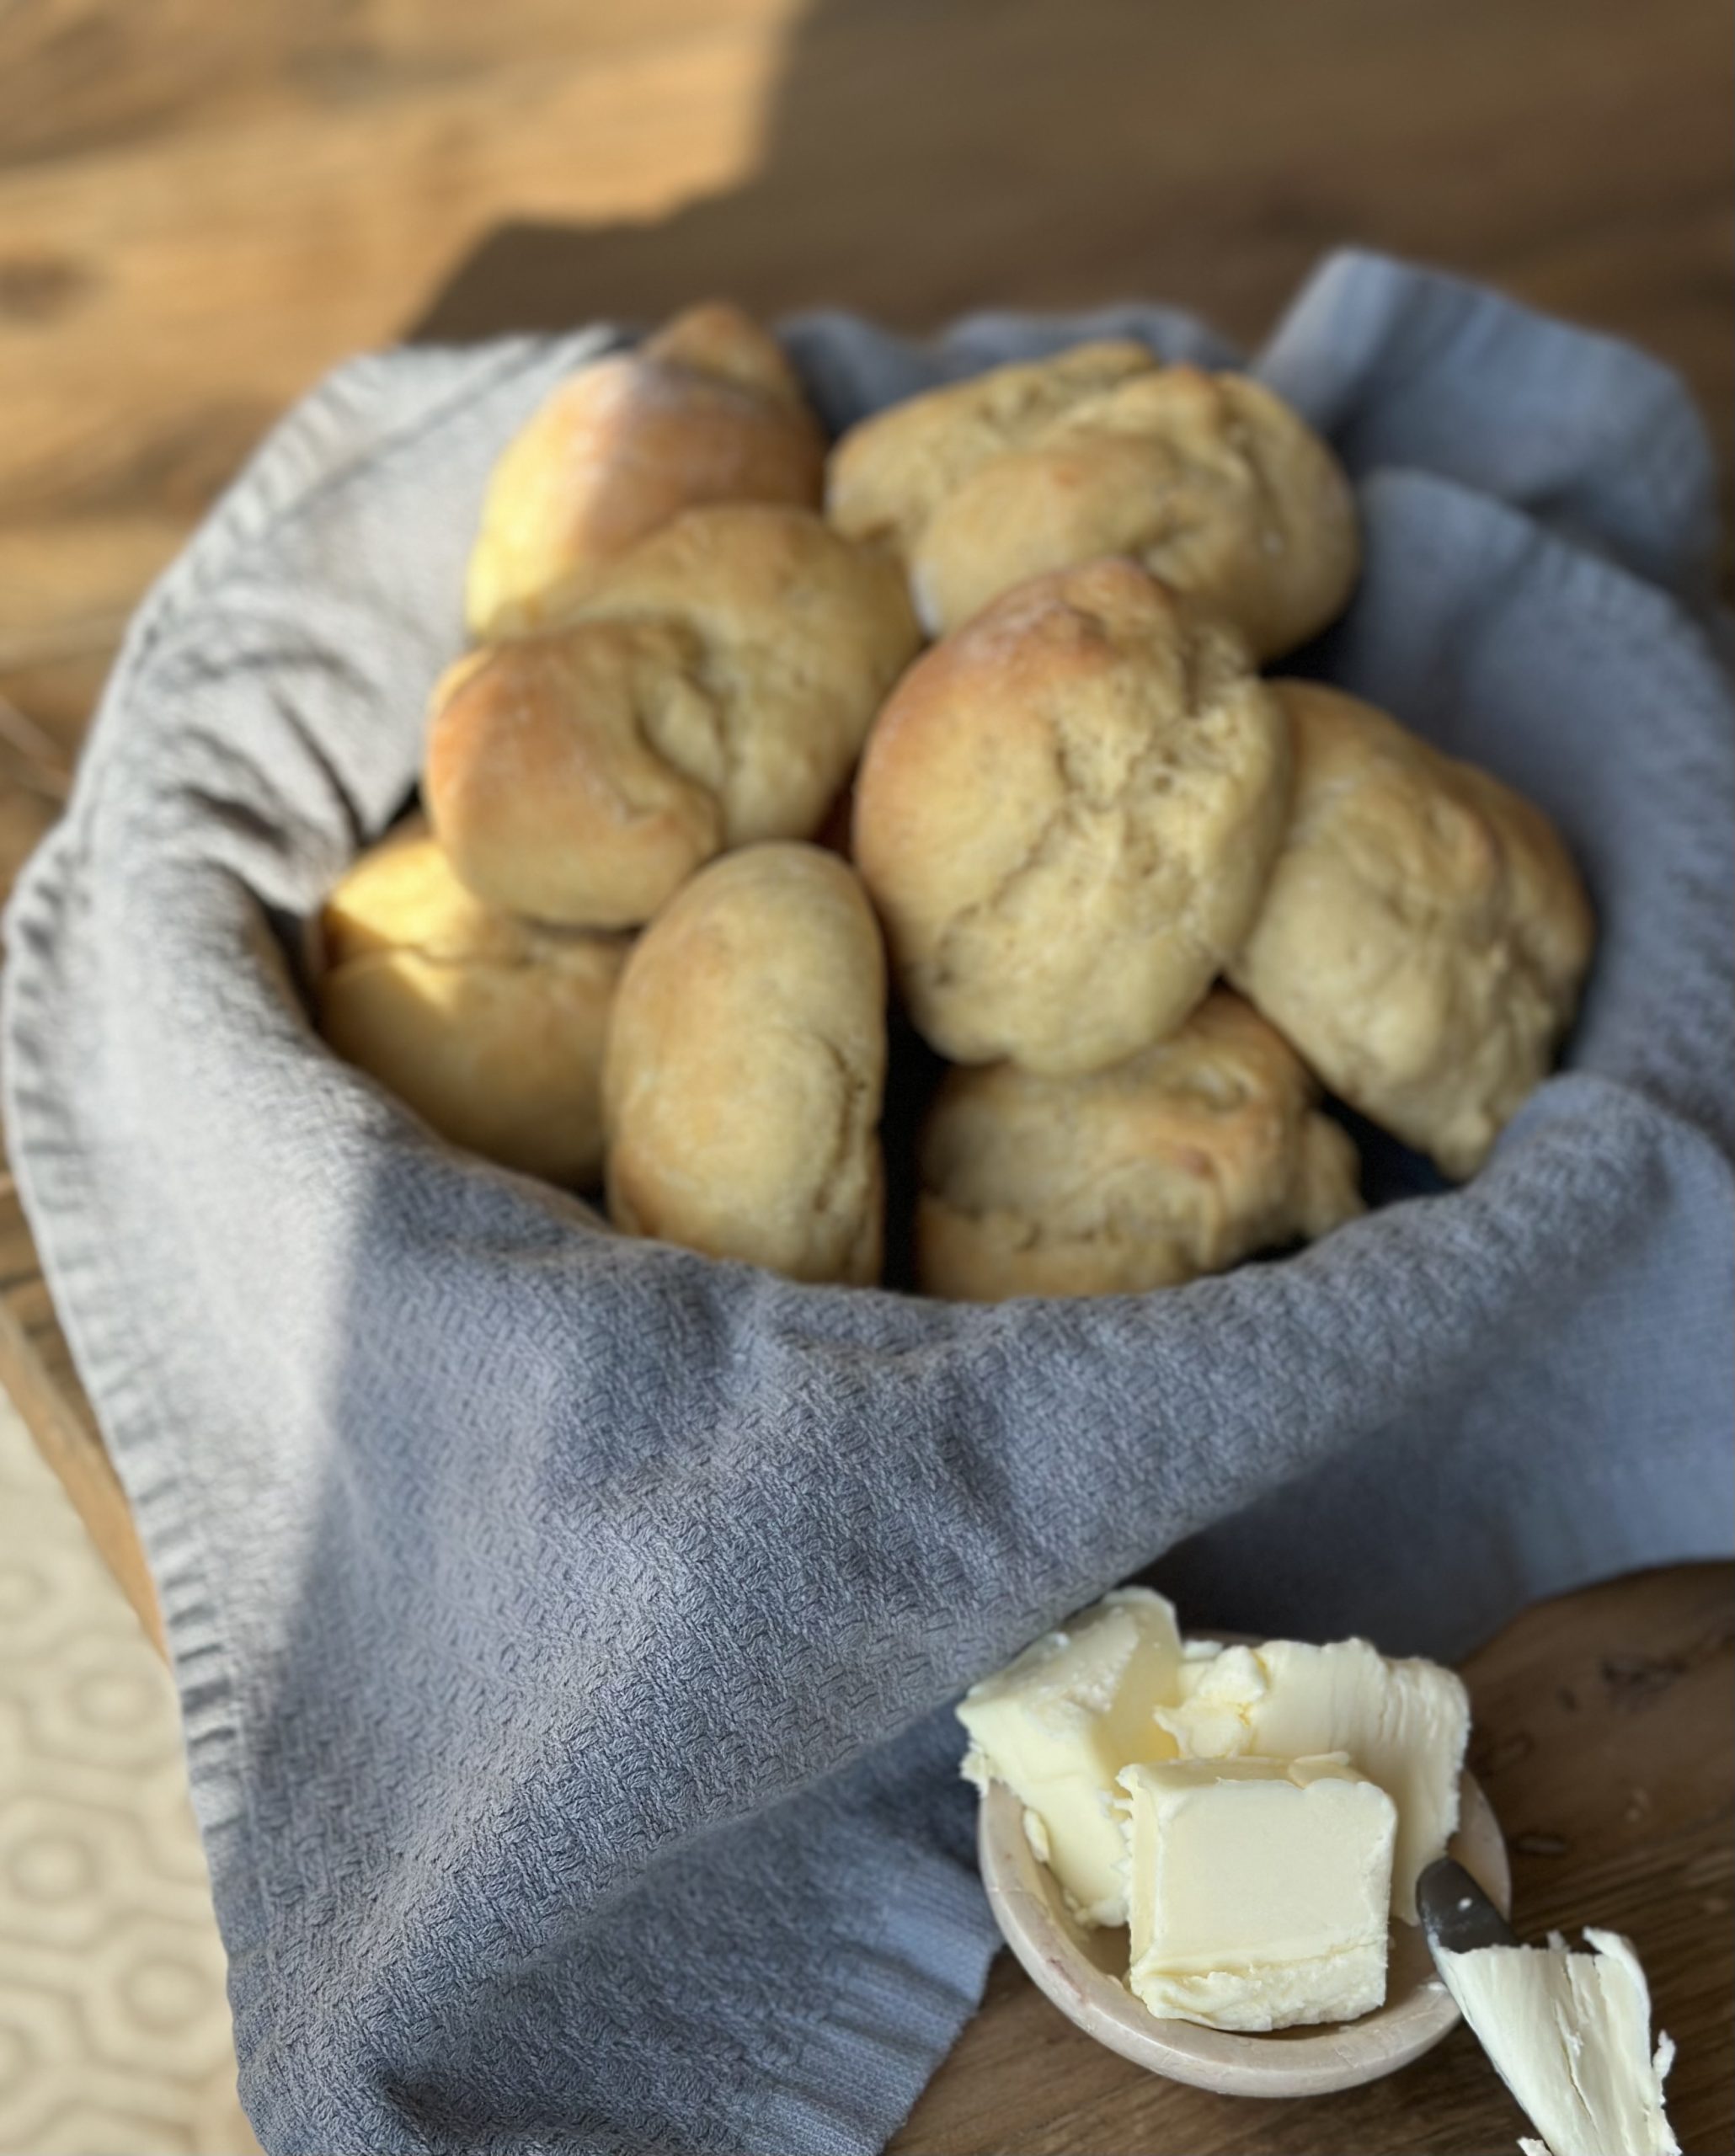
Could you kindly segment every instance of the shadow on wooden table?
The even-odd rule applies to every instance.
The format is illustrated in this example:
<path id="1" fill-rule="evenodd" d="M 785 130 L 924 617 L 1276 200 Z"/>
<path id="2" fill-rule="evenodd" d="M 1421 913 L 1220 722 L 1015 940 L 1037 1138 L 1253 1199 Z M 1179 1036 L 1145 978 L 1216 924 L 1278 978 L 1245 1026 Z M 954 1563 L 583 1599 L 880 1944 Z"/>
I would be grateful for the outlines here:
<path id="1" fill-rule="evenodd" d="M 1316 0 L 1305 9 L 1254 3 L 1211 9 L 1127 0 L 809 0 L 789 25 L 757 170 L 747 182 L 656 221 L 588 227 L 518 220 L 499 224 L 457 262 L 405 331 L 415 340 L 468 342 L 515 331 L 559 330 L 600 318 L 647 324 L 702 296 L 726 296 L 766 316 L 827 303 L 861 310 L 895 328 L 926 329 L 971 307 L 1073 307 L 1129 297 L 1170 301 L 1252 346 L 1324 252 L 1356 243 L 1437 262 L 1649 347 L 1684 371 L 1708 414 L 1727 471 L 1727 243 L 1729 148 L 1703 0 L 1663 0 L 1640 12 L 1620 0 L 1461 0 L 1454 8 L 1393 8 L 1387 0 Z"/>
<path id="2" fill-rule="evenodd" d="M 1621 0 L 1463 0 L 1454 8 L 1393 8 L 1384 0 L 1198 8 L 1110 0 L 810 0 L 791 24 L 753 178 L 654 222 L 582 227 L 520 221 L 499 225 L 456 266 L 414 323 L 417 338 L 461 341 L 611 318 L 649 323 L 700 296 L 722 292 L 766 315 L 819 303 L 853 307 L 900 328 L 928 328 L 969 307 L 1078 307 L 1133 296 L 1187 306 L 1245 343 L 1258 338 L 1321 252 L 1349 243 L 1406 253 L 1503 284 L 1523 298 L 1647 343 L 1689 373 L 1726 442 L 1727 286 L 1721 267 L 1727 187 L 1727 122 L 1689 87 L 1706 78 L 1703 0 L 1663 0 L 1640 17 Z"/>
<path id="3" fill-rule="evenodd" d="M 1342 139 L 1323 85 L 1309 116 L 1296 106 L 1293 75 L 1338 38 L 1363 56 L 1343 70 L 1346 96 L 1366 65 L 1365 0 L 1327 0 L 1305 35 L 1280 11 L 1261 11 L 1262 66 L 1249 77 L 1244 28 L 1203 11 L 1081 0 L 1061 11 L 1040 0 L 954 0 L 942 8 L 873 0 L 814 0 L 790 31 L 757 173 L 748 183 L 653 222 L 585 227 L 519 221 L 498 227 L 456 267 L 410 331 L 421 341 L 467 341 L 510 331 L 558 329 L 597 317 L 646 322 L 716 291 L 765 314 L 818 303 L 844 303 L 902 326 L 927 325 L 964 307 L 1029 298 L 1053 306 L 1140 294 L 1206 303 L 1256 328 L 1324 248 L 1359 235 L 1348 184 L 1336 186 L 1321 141 Z M 1461 65 L 1471 42 L 1444 10 L 1429 36 Z M 1224 158 L 1223 125 L 1230 114 L 1249 155 Z M 1484 0 L 1464 10 L 1487 30 L 1494 19 Z"/>

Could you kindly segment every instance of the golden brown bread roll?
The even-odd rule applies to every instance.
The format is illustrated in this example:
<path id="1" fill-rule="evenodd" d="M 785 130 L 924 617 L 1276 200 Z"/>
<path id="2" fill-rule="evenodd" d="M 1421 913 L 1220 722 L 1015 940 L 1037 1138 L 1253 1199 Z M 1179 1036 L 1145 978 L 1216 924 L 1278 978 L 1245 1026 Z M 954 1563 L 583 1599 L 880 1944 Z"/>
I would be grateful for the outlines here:
<path id="1" fill-rule="evenodd" d="M 1294 816 L 1256 923 L 1229 975 L 1342 1098 L 1460 1177 L 1481 1165 L 1504 1124 L 1545 1073 L 1575 1008 L 1595 935 L 1589 903 L 1566 848 L 1544 814 L 1487 773 L 1443 755 L 1371 706 L 1316 684 L 1276 683 L 1296 737 Z"/>
<path id="2" fill-rule="evenodd" d="M 809 845 L 777 843 L 749 847 L 712 864 L 677 894 L 639 941 L 623 977 L 607 1050 L 605 1081 L 608 1207 L 617 1226 L 720 1257 L 743 1259 L 803 1280 L 868 1283 L 879 1278 L 884 1241 L 884 1182 L 878 1127 L 886 1061 L 885 974 L 879 932 L 858 881 L 845 862 Z"/>
<path id="3" fill-rule="evenodd" d="M 1316 1111 L 1317 1086 L 1283 1039 L 1237 996 L 1217 990 L 1171 1038 L 1107 1070 L 1083 1078 L 1041 1078 L 1005 1064 L 948 1073 L 923 1131 L 917 1237 L 919 1283 L 926 1293 L 990 1302 L 1023 1294 L 1079 1295 L 1144 1291 L 1224 1269 L 1258 1251 L 1321 1235 L 1361 1212 L 1354 1146 L 1345 1131 Z"/>
<path id="4" fill-rule="evenodd" d="M 1050 360 L 1014 364 L 921 395 L 860 423 L 837 444 L 828 472 L 828 515 L 847 536 L 892 542 L 908 562 L 918 612 L 932 633 L 949 632 L 1021 580 L 1107 555 L 1126 555 L 1235 622 L 1262 661 L 1293 648 L 1321 629 L 1345 605 L 1359 569 L 1359 542 L 1353 493 L 1331 450 L 1285 403 L 1248 376 L 1159 364 L 1141 345 L 1117 342 L 1081 347 Z"/>
<path id="5" fill-rule="evenodd" d="M 540 928 L 483 905 L 455 878 L 432 837 L 409 827 L 362 855 L 328 897 L 321 918 L 324 967 L 317 989 L 320 1028 L 333 1050 L 393 1091 L 445 1138 L 507 1166 L 582 1188 L 599 1180 L 602 1158 L 601 1080 L 606 1021 L 626 951 L 625 939 Z"/>
<path id="6" fill-rule="evenodd" d="M 889 557 L 846 543 L 811 512 L 755 504 L 687 510 L 609 567 L 562 632 L 488 647 L 458 663 L 435 689 L 424 776 L 429 814 L 456 871 L 482 897 L 511 910 L 570 925 L 619 928 L 643 922 L 702 863 L 724 847 L 816 832 L 846 781 L 876 709 L 921 639 L 898 571 Z"/>
<path id="7" fill-rule="evenodd" d="M 716 302 L 687 310 L 635 350 L 597 360 L 556 388 L 502 455 L 490 481 L 468 574 L 466 613 L 472 636 L 489 640 L 557 627 L 602 567 L 685 508 L 712 502 L 760 501 L 818 508 L 822 483 L 824 440 L 793 372 L 775 341 L 734 307 Z"/>
<path id="8" fill-rule="evenodd" d="M 825 514 L 845 535 L 858 540 L 886 542 L 907 560 L 940 504 L 980 467 L 1002 455 L 1028 447 L 1066 413 L 1151 370 L 1158 364 L 1148 347 L 1133 339 L 1111 339 L 1079 344 L 1045 360 L 1005 364 L 904 400 L 862 420 L 844 433 L 833 448 L 825 472 Z"/>
<path id="9" fill-rule="evenodd" d="M 675 622 L 697 639 L 699 680 L 715 695 L 718 721 L 665 751 L 714 792 L 721 807 L 727 847 L 776 837 L 805 837 L 819 829 L 848 777 L 873 718 L 899 675 L 921 647 L 921 634 L 893 559 L 884 552 L 846 543 L 813 514 L 750 504 L 689 512 L 620 560 L 583 607 L 584 622 Z"/>
<path id="10" fill-rule="evenodd" d="M 1013 1061 L 1056 1075 L 1097 1070 L 1134 1053 L 1181 1026 L 1252 922 L 1287 812 L 1290 752 L 1284 712 L 1255 674 L 1241 638 L 1127 561 L 1106 561 L 1033 581 L 1012 591 L 911 667 L 875 723 L 856 782 L 853 857 L 885 925 L 894 970 L 917 1029 L 954 1062 Z"/>
<path id="11" fill-rule="evenodd" d="M 502 908 L 571 925 L 616 928 L 639 923 L 723 844 L 723 814 L 715 797 L 659 750 L 666 730 L 677 737 L 710 728 L 715 705 L 697 683 L 697 641 L 674 623 L 610 625 L 481 648 L 451 669 L 435 690 L 424 784 L 430 814 L 456 872 L 473 890 Z"/>

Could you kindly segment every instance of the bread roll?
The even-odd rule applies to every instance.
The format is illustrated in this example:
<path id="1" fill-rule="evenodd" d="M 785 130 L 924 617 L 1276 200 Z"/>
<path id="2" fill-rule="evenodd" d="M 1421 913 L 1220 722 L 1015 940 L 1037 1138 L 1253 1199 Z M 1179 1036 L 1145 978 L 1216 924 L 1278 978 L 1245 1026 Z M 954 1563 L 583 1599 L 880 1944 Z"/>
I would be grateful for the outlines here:
<path id="1" fill-rule="evenodd" d="M 606 1062 L 610 1215 L 624 1230 L 761 1265 L 801 1280 L 868 1283 L 879 1278 L 884 1237 L 884 1187 L 878 1126 L 886 1063 L 885 974 L 879 932 L 857 880 L 845 862 L 811 846 L 782 843 L 752 846 L 715 862 L 677 894 L 639 941 L 622 979 Z"/>
<path id="2" fill-rule="evenodd" d="M 990 1302 L 1025 1294 L 1076 1295 L 1138 1292 L 1222 1270 L 1255 1251 L 1321 1235 L 1360 1212 L 1355 1149 L 1346 1131 L 1316 1111 L 1317 1087 L 1287 1043 L 1239 998 L 1219 990 L 1171 1039 L 1086 1078 L 1043 1079 L 1005 1064 L 949 1072 L 932 1108 L 923 1136 L 917 1234 L 919 1283 L 928 1294 Z"/>
<path id="3" fill-rule="evenodd" d="M 1126 555 L 1234 622 L 1263 661 L 1304 643 L 1342 611 L 1358 574 L 1360 542 L 1348 482 L 1328 447 L 1285 403 L 1248 376 L 1159 364 L 1142 346 L 1119 342 L 1081 347 L 1051 360 L 1013 365 L 929 392 L 862 422 L 839 442 L 828 472 L 828 514 L 846 536 L 890 540 L 908 563 L 919 615 L 932 633 L 949 632 L 1019 581 L 1109 554 Z"/>
<path id="4" fill-rule="evenodd" d="M 712 728 L 665 728 L 665 755 L 713 792 L 721 808 L 725 846 L 814 834 L 848 779 L 873 718 L 900 675 L 921 647 L 921 637 L 894 560 L 886 552 L 842 542 L 816 515 L 745 504 L 693 512 L 677 519 L 617 563 L 584 606 L 585 622 L 676 622 L 697 641 L 699 680 L 713 696 L 718 718 Z"/>
<path id="5" fill-rule="evenodd" d="M 435 691 L 423 789 L 430 816 L 457 875 L 494 905 L 556 922 L 606 929 L 636 925 L 723 845 L 723 816 L 715 796 L 659 751 L 665 734 L 702 733 L 714 723 L 715 703 L 699 684 L 697 640 L 675 624 L 610 625 L 483 648 L 453 667 Z"/>
<path id="6" fill-rule="evenodd" d="M 634 351 L 611 355 L 587 366 L 554 391 L 503 453 L 488 486 L 467 580 L 466 617 L 478 640 L 537 632 L 558 625 L 602 567 L 686 507 L 712 502 L 761 501 L 818 508 L 822 482 L 823 438 L 796 376 L 775 342 L 735 307 L 715 303 L 689 309 Z"/>
<path id="7" fill-rule="evenodd" d="M 627 948 L 623 939 L 541 929 L 483 905 L 456 879 L 432 838 L 412 827 L 364 853 L 329 896 L 321 918 L 324 967 L 318 986 L 318 1023 L 330 1047 L 403 1100 L 441 1135 L 501 1164 L 580 1188 L 599 1181 L 602 1159 L 601 1078 L 607 1017 Z"/>
<path id="8" fill-rule="evenodd" d="M 1375 1122 L 1433 1156 L 1448 1175 L 1466 1177 L 1485 1159 L 1500 1130 L 1547 1070 L 1575 1007 L 1594 940 L 1591 908 L 1568 853 L 1545 815 L 1489 774 L 1439 754 L 1376 708 L 1309 682 L 1276 683 L 1294 727 L 1297 762 L 1294 815 L 1256 925 L 1230 970 L 1231 979 L 1291 1041 L 1331 1088 Z"/>
<path id="9" fill-rule="evenodd" d="M 694 870 L 720 850 L 771 837 L 805 837 L 818 830 L 847 777 L 875 711 L 920 640 L 899 573 L 889 557 L 849 545 L 809 511 L 746 504 L 686 511 L 610 567 L 559 634 L 495 645 L 459 662 L 435 691 L 424 789 L 432 820 L 457 873 L 483 899 L 514 911 L 573 926 L 623 927 L 643 923 Z"/>
<path id="10" fill-rule="evenodd" d="M 939 505 L 980 467 L 1010 451 L 1028 448 L 1066 413 L 1154 370 L 1157 363 L 1148 347 L 1133 339 L 1112 339 L 1081 344 L 1045 360 L 1002 365 L 889 406 L 846 430 L 832 451 L 825 472 L 826 514 L 839 530 L 853 540 L 888 542 L 907 561 Z"/>
<path id="11" fill-rule="evenodd" d="M 853 857 L 885 925 L 894 970 L 916 1026 L 942 1054 L 961 1064 L 1011 1060 L 1055 1076 L 1099 1070 L 1146 1047 L 1182 1025 L 1250 927 L 1281 837 L 1290 773 L 1287 723 L 1236 632 L 1177 596 L 1131 562 L 1106 561 L 1031 582 L 1009 594 L 912 666 L 875 723 L 856 783 Z"/>

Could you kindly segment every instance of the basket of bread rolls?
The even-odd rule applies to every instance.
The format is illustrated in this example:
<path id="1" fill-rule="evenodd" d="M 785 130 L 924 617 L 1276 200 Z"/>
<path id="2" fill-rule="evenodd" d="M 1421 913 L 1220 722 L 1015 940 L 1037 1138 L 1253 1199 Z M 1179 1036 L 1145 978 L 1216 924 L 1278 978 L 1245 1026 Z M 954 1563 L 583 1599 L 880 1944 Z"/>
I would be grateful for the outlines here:
<path id="1" fill-rule="evenodd" d="M 1471 1177 L 1557 1056 L 1593 956 L 1593 915 L 1567 846 L 1533 802 L 1293 664 L 1349 604 L 1361 567 L 1356 497 L 1328 443 L 1252 376 L 1162 361 L 1140 341 L 1105 339 L 943 382 L 828 436 L 779 343 L 733 306 L 705 303 L 563 380 L 499 455 L 468 558 L 466 652 L 432 688 L 419 803 L 331 892 L 321 922 L 318 1011 L 327 1043 L 454 1144 L 595 1199 L 617 1230 L 795 1278 L 982 1302 L 1161 1290 L 1325 1236 L 1364 1210 L 1363 1139 L 1395 1141 L 1452 1182 Z"/>

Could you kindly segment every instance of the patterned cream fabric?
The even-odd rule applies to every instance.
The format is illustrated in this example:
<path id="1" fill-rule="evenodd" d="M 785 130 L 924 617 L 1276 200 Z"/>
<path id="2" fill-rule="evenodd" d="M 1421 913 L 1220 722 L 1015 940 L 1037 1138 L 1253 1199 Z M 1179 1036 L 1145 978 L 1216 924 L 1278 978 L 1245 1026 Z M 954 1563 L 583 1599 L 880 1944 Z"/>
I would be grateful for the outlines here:
<path id="1" fill-rule="evenodd" d="M 242 2156 L 257 2147 L 238 2104 L 222 1953 L 214 1926 L 204 1862 L 189 1807 L 175 1705 L 169 1680 L 12 1406 L 0 1394 L 0 2149 L 17 2156 Z"/>

